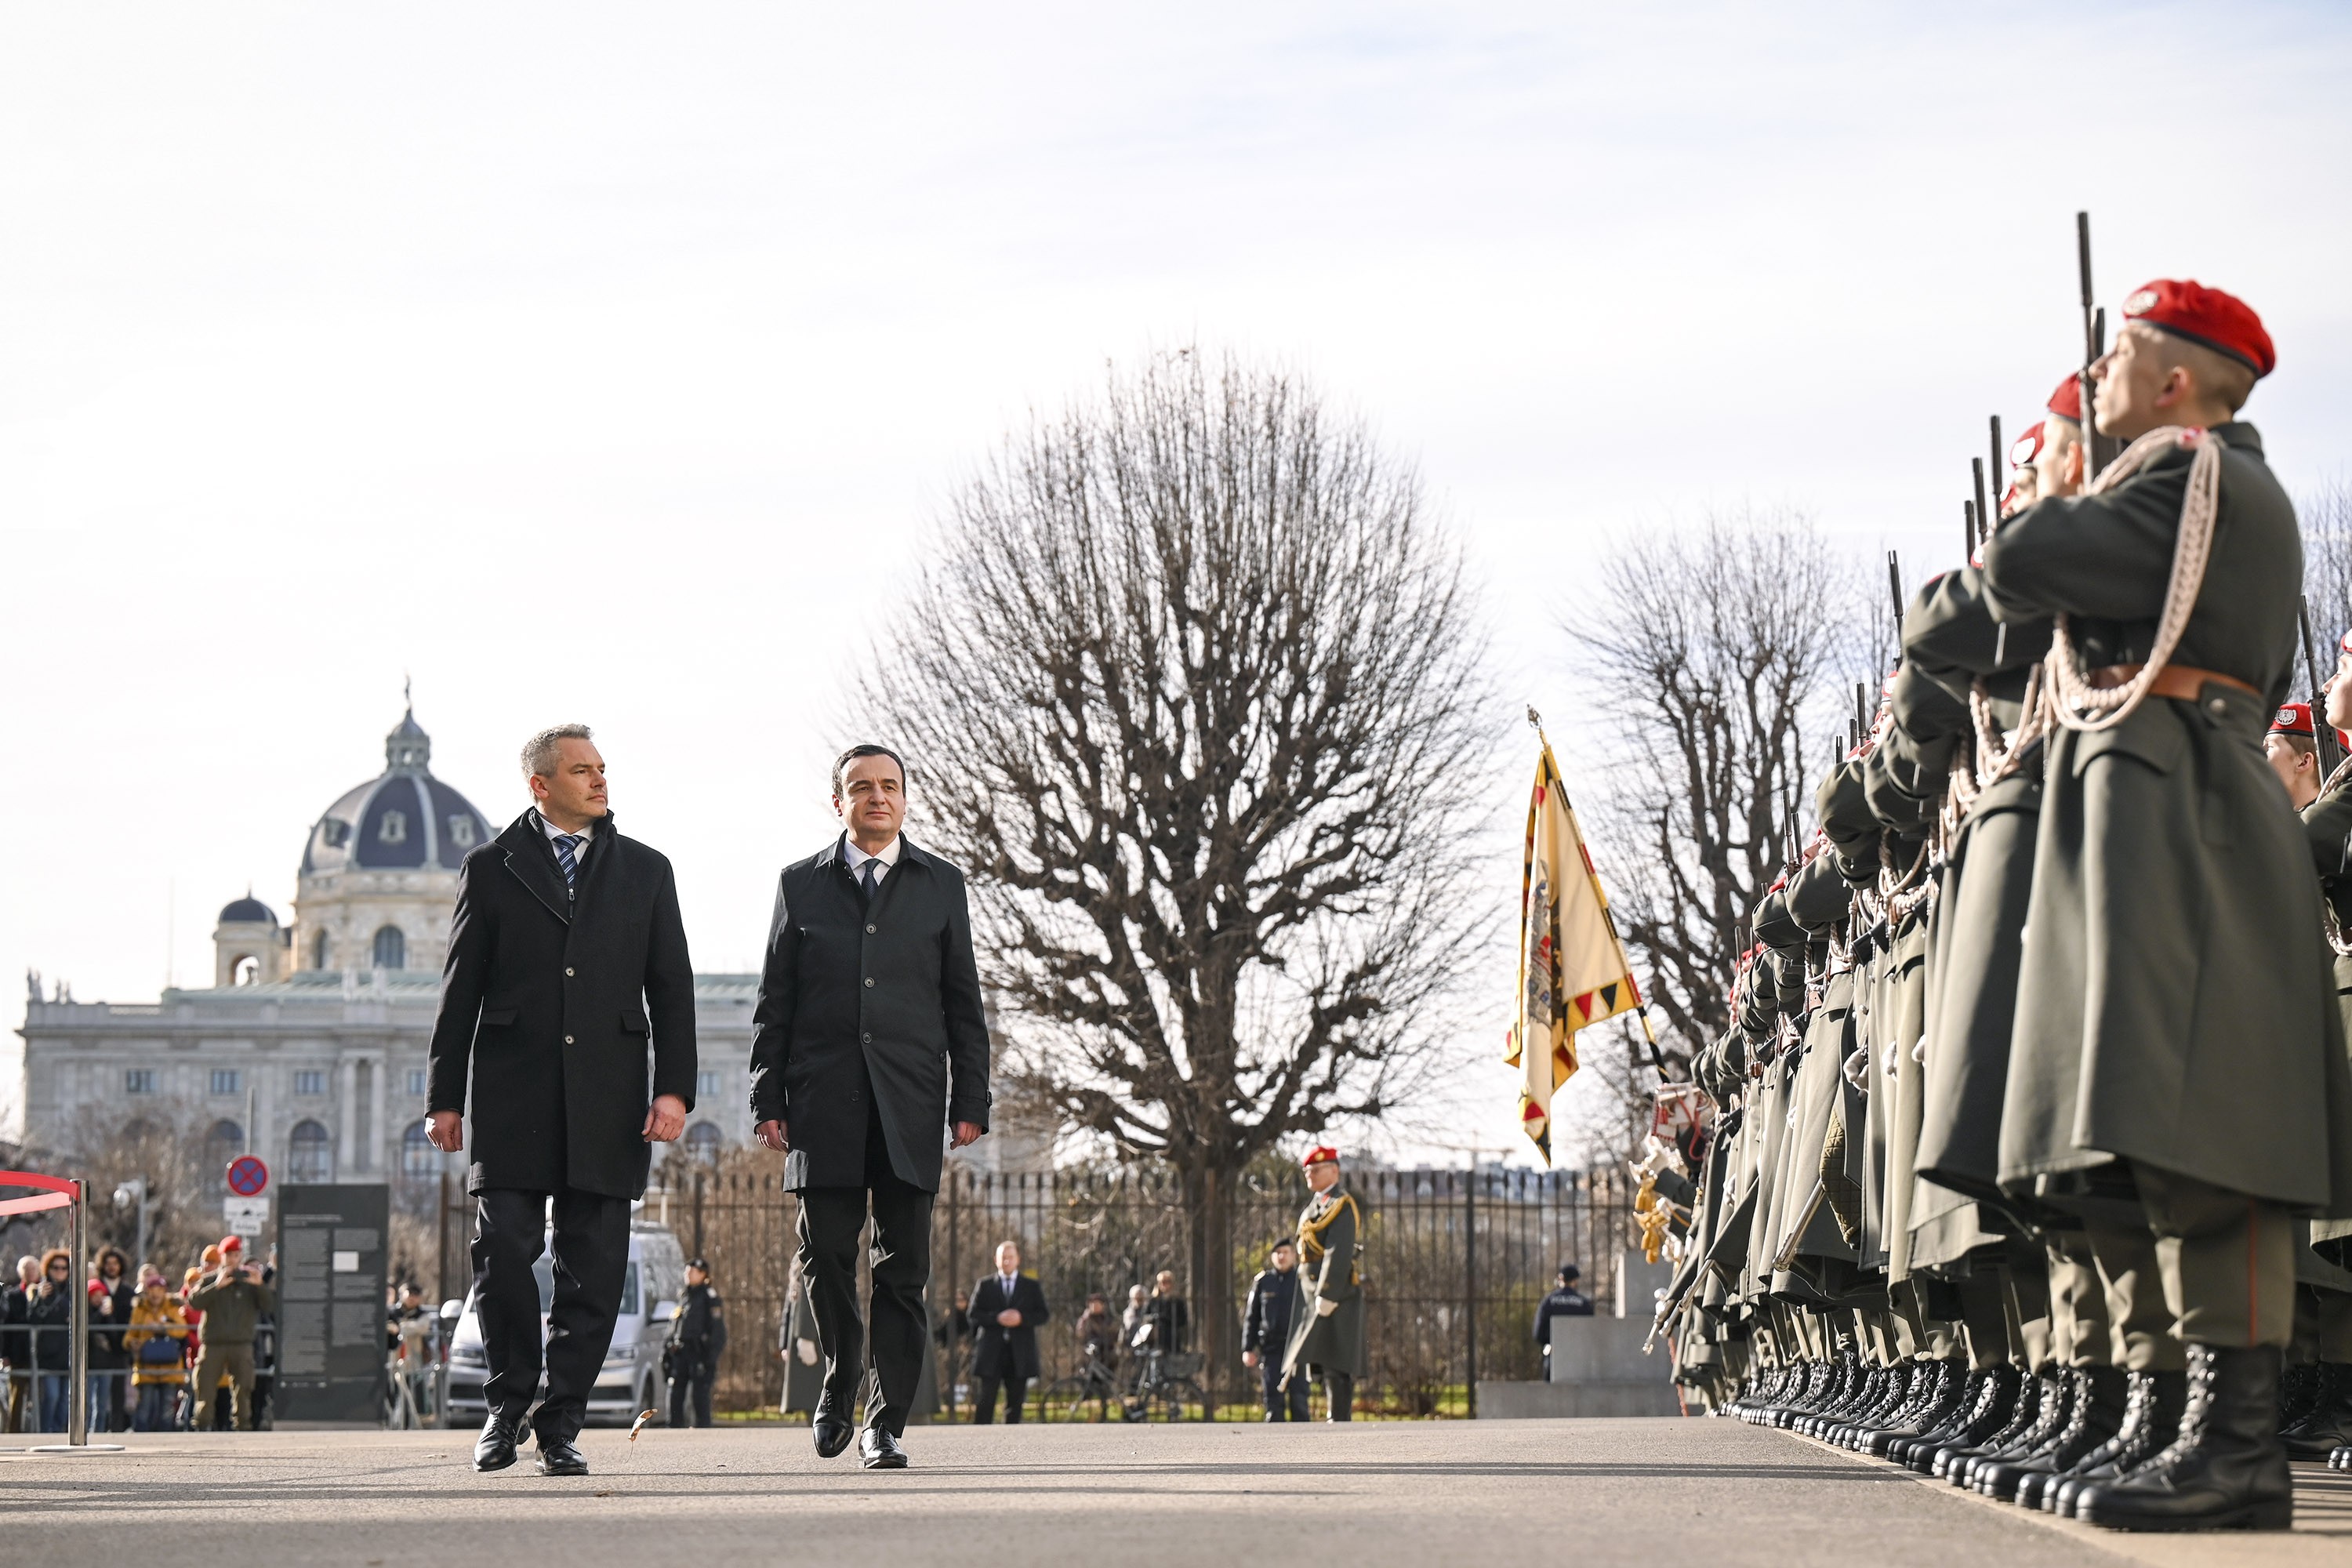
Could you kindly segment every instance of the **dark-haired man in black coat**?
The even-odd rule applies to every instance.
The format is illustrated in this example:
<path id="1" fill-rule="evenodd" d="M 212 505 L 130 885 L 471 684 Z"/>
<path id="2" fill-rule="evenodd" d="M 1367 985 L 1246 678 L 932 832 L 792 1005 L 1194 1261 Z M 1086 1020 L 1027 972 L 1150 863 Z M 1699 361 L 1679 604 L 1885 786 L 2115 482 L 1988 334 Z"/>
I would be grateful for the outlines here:
<path id="1" fill-rule="evenodd" d="M 961 1148 L 987 1130 L 989 1049 L 962 872 L 904 839 L 906 771 L 894 752 L 874 745 L 855 747 L 836 763 L 832 784 L 845 832 L 828 847 L 782 872 L 754 1020 L 750 1092 L 757 1138 L 787 1155 L 783 1185 L 801 1194 L 797 1240 L 824 1357 L 824 1383 L 812 1426 L 820 1456 L 838 1455 L 852 1436 L 850 1412 L 868 1360 L 856 1293 L 858 1241 L 870 1208 L 875 1228 L 869 1304 L 875 1386 L 866 1405 L 860 1458 L 867 1468 L 904 1468 L 908 1458 L 899 1442 L 926 1355 L 930 1213 L 949 1140 Z"/>
<path id="2" fill-rule="evenodd" d="M 545 1475 L 586 1474 L 574 1441 L 610 1343 L 627 1267 L 629 1204 L 646 1190 L 652 1143 L 677 1139 L 691 1107 L 697 1069 L 693 977 L 671 866 L 659 853 L 613 830 L 604 763 L 584 725 L 565 725 L 535 735 L 522 755 L 535 805 L 465 860 L 459 877 L 441 1005 L 430 1048 L 428 1136 L 447 1152 L 465 1146 L 460 1111 L 471 1104 L 470 1191 L 478 1202 L 472 1258 L 481 1282 L 478 1304 L 488 1368 L 484 1392 L 490 1413 L 474 1455 L 478 1470 L 510 1466 L 528 1414 Z M 551 1200 L 554 1286 L 545 1332 L 546 1399 L 530 1412 L 541 1372 L 541 1302 L 532 1267 L 544 1248 Z"/>
<path id="3" fill-rule="evenodd" d="M 971 1292 L 967 1318 L 974 1334 L 970 1370 L 974 1382 L 974 1423 L 992 1424 L 1000 1385 L 1005 1396 L 1005 1423 L 1019 1424 L 1027 1384 L 1040 1375 L 1041 1363 L 1036 1342 L 1036 1326 L 1049 1321 L 1050 1310 L 1039 1281 L 1020 1272 L 1020 1247 L 1008 1238 L 996 1250 L 996 1272 L 983 1278 Z"/>

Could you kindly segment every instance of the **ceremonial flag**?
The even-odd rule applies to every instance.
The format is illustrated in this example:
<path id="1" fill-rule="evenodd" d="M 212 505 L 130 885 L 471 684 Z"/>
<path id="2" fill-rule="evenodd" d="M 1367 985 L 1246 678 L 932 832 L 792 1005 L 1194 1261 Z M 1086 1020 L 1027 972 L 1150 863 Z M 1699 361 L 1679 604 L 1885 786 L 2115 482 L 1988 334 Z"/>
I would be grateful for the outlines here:
<path id="1" fill-rule="evenodd" d="M 1520 1112 L 1524 1129 L 1550 1163 L 1549 1114 L 1553 1094 L 1578 1068 L 1574 1036 L 1579 1029 L 1642 1005 L 1601 886 L 1566 794 L 1550 748 L 1538 729 L 1541 751 L 1526 832 L 1518 974 L 1507 1060 L 1524 1071 Z"/>

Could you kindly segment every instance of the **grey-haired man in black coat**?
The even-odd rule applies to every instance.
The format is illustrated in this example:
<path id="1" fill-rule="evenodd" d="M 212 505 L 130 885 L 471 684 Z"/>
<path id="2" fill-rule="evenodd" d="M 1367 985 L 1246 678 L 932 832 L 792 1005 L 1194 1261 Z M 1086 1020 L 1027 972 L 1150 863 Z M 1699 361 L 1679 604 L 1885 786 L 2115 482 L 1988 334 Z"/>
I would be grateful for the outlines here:
<path id="1" fill-rule="evenodd" d="M 490 1414 L 474 1452 L 477 1469 L 510 1466 L 528 1415 L 544 1475 L 584 1475 L 588 1467 L 573 1443 L 611 1341 L 627 1267 L 630 1203 L 646 1188 L 651 1143 L 676 1140 L 692 1106 L 697 1069 L 693 977 L 671 866 L 658 852 L 614 830 L 604 762 L 585 725 L 562 725 L 532 737 L 521 759 L 535 805 L 462 864 L 428 1077 L 428 1137 L 446 1152 L 467 1146 L 460 1114 L 470 1105 L 472 1157 L 467 1185 L 478 1204 L 472 1257 L 481 1282 L 478 1302 L 488 1373 L 483 1390 Z M 554 1286 L 545 1332 L 546 1399 L 530 1411 L 541 1373 L 541 1304 L 533 1267 L 545 1247 L 551 1204 Z"/>
<path id="2" fill-rule="evenodd" d="M 866 1468 L 903 1468 L 908 1459 L 899 1441 L 926 1354 L 930 1208 L 942 1174 L 945 1145 L 967 1146 L 987 1130 L 990 1051 L 962 872 L 902 837 L 908 789 L 904 764 L 887 748 L 863 744 L 842 755 L 834 771 L 835 803 L 845 830 L 831 846 L 782 872 L 754 1020 L 750 1092 L 757 1138 L 787 1155 L 783 1185 L 800 1194 L 799 1252 L 824 1357 L 824 1384 L 812 1424 L 817 1452 L 829 1458 L 847 1447 L 856 1391 L 866 1366 L 866 1330 L 856 1296 L 858 1240 L 870 1209 L 875 1227 L 869 1304 L 874 1387 L 866 1404 L 860 1457 Z"/>

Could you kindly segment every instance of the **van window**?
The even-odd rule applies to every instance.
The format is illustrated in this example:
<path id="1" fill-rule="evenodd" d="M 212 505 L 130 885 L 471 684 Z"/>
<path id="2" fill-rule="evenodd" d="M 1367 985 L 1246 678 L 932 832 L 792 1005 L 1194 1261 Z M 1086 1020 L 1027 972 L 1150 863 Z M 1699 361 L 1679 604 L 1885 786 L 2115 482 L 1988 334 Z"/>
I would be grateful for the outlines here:
<path id="1" fill-rule="evenodd" d="M 618 1310 L 620 1315 L 625 1317 L 635 1317 L 640 1311 L 640 1300 L 637 1268 L 633 1267 L 625 1270 L 622 1296 Z"/>

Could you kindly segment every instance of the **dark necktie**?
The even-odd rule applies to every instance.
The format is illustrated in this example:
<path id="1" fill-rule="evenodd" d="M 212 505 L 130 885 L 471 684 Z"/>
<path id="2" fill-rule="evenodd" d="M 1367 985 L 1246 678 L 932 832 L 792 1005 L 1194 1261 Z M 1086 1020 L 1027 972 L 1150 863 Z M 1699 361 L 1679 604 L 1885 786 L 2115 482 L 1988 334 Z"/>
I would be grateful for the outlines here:
<path id="1" fill-rule="evenodd" d="M 869 907 L 877 890 L 879 858 L 868 858 L 861 868 L 859 884 L 862 907 Z"/>
<path id="2" fill-rule="evenodd" d="M 560 865 L 566 880 L 568 889 L 574 888 L 576 882 L 578 846 L 584 840 L 581 835 L 561 834 L 554 837 L 552 841 Z"/>

